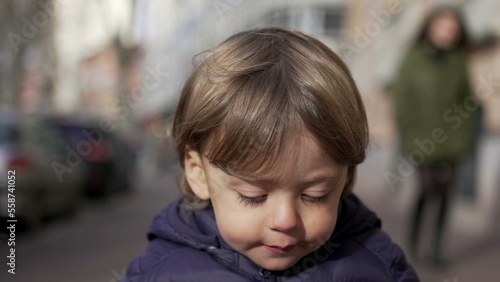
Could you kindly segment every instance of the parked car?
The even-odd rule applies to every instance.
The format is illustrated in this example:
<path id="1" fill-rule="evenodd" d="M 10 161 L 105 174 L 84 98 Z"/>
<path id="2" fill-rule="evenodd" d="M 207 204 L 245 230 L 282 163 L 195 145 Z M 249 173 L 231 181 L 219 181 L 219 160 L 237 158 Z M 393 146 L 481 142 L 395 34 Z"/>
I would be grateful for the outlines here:
<path id="1" fill-rule="evenodd" d="M 0 217 L 4 218 L 10 216 L 7 212 L 7 171 L 15 170 L 15 188 L 14 192 L 15 202 L 15 218 L 24 223 L 28 227 L 32 227 L 41 223 L 45 218 L 61 214 L 76 211 L 81 198 L 79 190 L 83 182 L 83 167 L 70 167 L 67 163 L 68 152 L 65 148 L 65 143 L 60 133 L 48 122 L 42 118 L 22 116 L 15 111 L 0 111 Z"/>
<path id="2" fill-rule="evenodd" d="M 133 172 L 134 153 L 128 144 L 116 133 L 102 131 L 97 124 L 90 122 L 75 121 L 70 119 L 60 119 L 55 123 L 64 136 L 71 148 L 80 154 L 83 160 L 83 164 L 86 168 L 87 173 L 84 184 L 83 193 L 88 196 L 95 197 L 102 197 L 118 191 L 129 191 L 131 179 Z"/>

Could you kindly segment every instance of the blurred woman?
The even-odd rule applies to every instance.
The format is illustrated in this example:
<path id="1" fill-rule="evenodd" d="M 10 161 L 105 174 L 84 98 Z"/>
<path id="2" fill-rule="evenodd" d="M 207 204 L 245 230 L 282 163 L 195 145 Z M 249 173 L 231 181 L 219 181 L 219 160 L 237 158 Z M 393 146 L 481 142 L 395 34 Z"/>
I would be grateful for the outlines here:
<path id="1" fill-rule="evenodd" d="M 442 263 L 441 244 L 448 210 L 450 190 L 456 178 L 457 163 L 463 158 L 472 147 L 474 137 L 474 127 L 478 105 L 470 89 L 465 49 L 467 40 L 466 31 L 461 17 L 457 11 L 450 9 L 440 9 L 431 14 L 426 22 L 416 43 L 407 55 L 390 90 L 395 108 L 396 118 L 401 133 L 401 146 L 404 156 L 408 158 L 409 162 L 418 168 L 420 187 L 414 208 L 413 221 L 410 232 L 410 244 L 413 255 L 417 255 L 420 229 L 425 206 L 429 199 L 435 199 L 439 202 L 433 241 L 433 258 L 436 263 Z"/>

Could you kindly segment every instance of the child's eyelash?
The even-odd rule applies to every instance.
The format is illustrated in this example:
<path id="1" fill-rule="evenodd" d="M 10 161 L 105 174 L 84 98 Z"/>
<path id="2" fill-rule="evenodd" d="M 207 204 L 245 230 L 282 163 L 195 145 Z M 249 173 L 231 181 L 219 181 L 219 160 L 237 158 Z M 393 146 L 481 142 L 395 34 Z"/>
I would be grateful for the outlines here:
<path id="1" fill-rule="evenodd" d="M 240 203 L 246 206 L 256 206 L 264 201 L 267 197 L 267 195 L 260 196 L 254 197 L 248 197 L 238 193 L 238 199 Z"/>
<path id="2" fill-rule="evenodd" d="M 302 195 L 303 200 L 304 200 L 311 203 L 317 204 L 325 202 L 326 198 L 327 198 L 328 194 L 323 196 L 317 197 L 310 196 L 305 194 Z"/>
<path id="3" fill-rule="evenodd" d="M 248 197 L 238 193 L 238 199 L 240 203 L 246 206 L 256 206 L 262 203 L 266 200 L 267 196 L 268 195 L 264 195 L 255 197 Z M 302 199 L 307 202 L 315 204 L 319 204 L 325 202 L 326 199 L 328 195 L 326 195 L 319 197 L 315 197 L 304 194 L 303 193 L 302 198 Z"/>

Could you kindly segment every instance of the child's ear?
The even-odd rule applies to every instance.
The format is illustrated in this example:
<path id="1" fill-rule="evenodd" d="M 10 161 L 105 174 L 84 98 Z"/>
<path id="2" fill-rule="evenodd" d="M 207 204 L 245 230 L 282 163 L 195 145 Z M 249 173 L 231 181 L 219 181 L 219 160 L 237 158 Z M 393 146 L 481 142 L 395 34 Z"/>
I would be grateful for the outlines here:
<path id="1" fill-rule="evenodd" d="M 206 176 L 201 157 L 199 153 L 187 145 L 184 156 L 184 162 L 185 176 L 188 183 L 190 187 L 193 192 L 199 199 L 204 200 L 208 200 L 210 197 L 207 182 Z"/>

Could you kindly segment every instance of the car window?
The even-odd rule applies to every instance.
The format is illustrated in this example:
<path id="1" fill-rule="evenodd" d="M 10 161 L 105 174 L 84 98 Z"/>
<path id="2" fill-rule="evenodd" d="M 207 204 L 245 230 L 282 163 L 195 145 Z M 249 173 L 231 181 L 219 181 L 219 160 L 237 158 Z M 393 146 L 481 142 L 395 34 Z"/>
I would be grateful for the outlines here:
<path id="1" fill-rule="evenodd" d="M 17 127 L 13 125 L 0 123 L 0 144 L 11 143 L 17 143 L 19 140 L 19 131 Z"/>
<path id="2" fill-rule="evenodd" d="M 49 125 L 44 122 L 40 121 L 36 121 L 27 123 L 24 130 L 25 143 L 28 144 L 28 147 L 45 155 L 52 159 L 59 159 L 63 157 L 66 153 L 65 148 L 66 144 L 57 131 L 52 129 Z"/>

